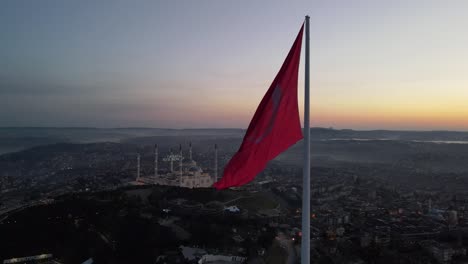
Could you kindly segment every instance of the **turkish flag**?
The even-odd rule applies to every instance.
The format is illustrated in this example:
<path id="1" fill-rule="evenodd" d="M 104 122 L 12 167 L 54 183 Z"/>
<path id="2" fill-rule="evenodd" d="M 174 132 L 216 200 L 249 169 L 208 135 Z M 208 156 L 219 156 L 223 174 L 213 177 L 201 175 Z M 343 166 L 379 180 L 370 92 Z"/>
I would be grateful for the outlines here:
<path id="1" fill-rule="evenodd" d="M 223 189 L 235 186 L 240 186 L 248 183 L 254 179 L 256 175 L 264 169 L 269 161 L 273 159 L 292 145 L 303 138 L 298 108 L 297 90 L 298 82 L 298 71 L 299 65 L 303 31 L 303 26 L 302 26 L 291 49 L 282 66 L 257 109 L 254 116 L 251 121 L 243 140 L 242 145 L 226 166 L 224 170 L 223 176 L 218 182 L 214 183 L 214 187 L 218 189 Z"/>

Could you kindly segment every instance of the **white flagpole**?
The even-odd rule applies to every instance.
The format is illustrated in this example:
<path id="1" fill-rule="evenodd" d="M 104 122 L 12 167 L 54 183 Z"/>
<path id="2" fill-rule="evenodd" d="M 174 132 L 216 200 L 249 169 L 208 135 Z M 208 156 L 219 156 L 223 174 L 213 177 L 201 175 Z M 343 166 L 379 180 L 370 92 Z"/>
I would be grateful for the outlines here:
<path id="1" fill-rule="evenodd" d="M 304 264 L 310 264 L 310 108 L 309 79 L 309 16 L 305 16 L 305 88 L 304 119 L 304 160 L 303 183 L 302 218 L 302 234 L 301 263 Z"/>

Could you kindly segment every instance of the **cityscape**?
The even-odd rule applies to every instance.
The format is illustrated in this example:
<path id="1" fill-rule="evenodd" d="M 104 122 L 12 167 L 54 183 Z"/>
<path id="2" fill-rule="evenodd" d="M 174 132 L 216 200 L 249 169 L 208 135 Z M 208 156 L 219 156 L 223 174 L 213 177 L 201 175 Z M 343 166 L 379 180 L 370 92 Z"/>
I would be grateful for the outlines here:
<path id="1" fill-rule="evenodd" d="M 0 229 L 2 241 L 0 258 L 7 262 L 12 259 L 40 256 L 51 263 L 169 263 L 295 263 L 300 259 L 302 176 L 300 143 L 278 157 L 250 184 L 225 191 L 218 191 L 209 187 L 235 151 L 242 138 L 241 130 L 180 130 L 177 136 L 168 136 L 172 131 L 157 129 L 68 129 L 63 133 L 94 134 L 97 142 L 83 143 L 68 141 L 30 147 L 22 145 L 21 150 L 0 155 L 1 208 Z M 312 146 L 311 191 L 311 255 L 315 263 L 465 263 L 468 239 L 466 159 L 468 155 L 467 132 L 415 132 L 338 130 L 330 128 L 312 128 L 311 132 Z M 12 128 L 1 130 L 2 137 L 20 141 L 16 134 L 48 134 L 48 140 L 62 141 L 61 137 L 50 136 L 64 129 Z M 124 133 L 118 142 L 99 142 L 102 133 Z"/>

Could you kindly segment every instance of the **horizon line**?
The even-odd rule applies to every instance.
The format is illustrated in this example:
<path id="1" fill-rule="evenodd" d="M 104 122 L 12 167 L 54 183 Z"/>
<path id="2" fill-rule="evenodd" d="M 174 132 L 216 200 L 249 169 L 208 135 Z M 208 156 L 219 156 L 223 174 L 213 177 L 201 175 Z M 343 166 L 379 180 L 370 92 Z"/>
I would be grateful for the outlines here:
<path id="1" fill-rule="evenodd" d="M 202 128 L 171 128 L 149 127 L 112 127 L 104 127 L 82 126 L 4 126 L 6 127 L 0 126 L 0 129 L 96 129 L 96 130 L 100 129 L 104 130 L 109 129 L 145 129 L 174 130 L 247 130 L 247 128 L 208 128 L 210 127 Z M 371 131 L 382 131 L 405 132 L 449 132 L 468 133 L 468 130 L 428 130 L 406 129 L 363 129 L 345 128 L 323 127 L 310 127 L 310 129 L 320 129 L 342 131 L 358 131 L 362 132 Z M 300 128 L 303 129 L 303 127 Z"/>

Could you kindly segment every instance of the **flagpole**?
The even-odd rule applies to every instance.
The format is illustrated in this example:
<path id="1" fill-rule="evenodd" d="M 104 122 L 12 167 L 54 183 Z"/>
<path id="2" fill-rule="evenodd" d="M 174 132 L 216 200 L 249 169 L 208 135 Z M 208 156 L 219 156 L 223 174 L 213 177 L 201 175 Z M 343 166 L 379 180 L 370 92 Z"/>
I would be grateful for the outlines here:
<path id="1" fill-rule="evenodd" d="M 301 264 L 310 264 L 310 104 L 309 81 L 309 16 L 305 16 L 305 85 L 304 89 L 305 91 L 304 114 L 304 159 L 303 182 L 302 221 L 302 233 Z"/>

